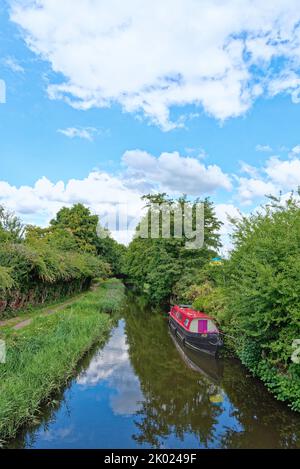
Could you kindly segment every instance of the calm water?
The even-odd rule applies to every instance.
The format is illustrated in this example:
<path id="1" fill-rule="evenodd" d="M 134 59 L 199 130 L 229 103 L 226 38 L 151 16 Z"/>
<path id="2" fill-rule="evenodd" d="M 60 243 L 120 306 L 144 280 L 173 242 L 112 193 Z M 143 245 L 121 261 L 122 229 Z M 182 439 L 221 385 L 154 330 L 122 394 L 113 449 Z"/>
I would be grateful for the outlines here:
<path id="1" fill-rule="evenodd" d="M 166 318 L 161 315 L 154 315 L 129 297 L 123 315 L 105 347 L 101 349 L 95 348 L 81 365 L 77 375 L 61 393 L 54 397 L 54 402 L 43 409 L 41 421 L 26 429 L 9 447 L 42 448 L 239 448 L 300 448 L 300 416 L 275 401 L 258 381 L 253 379 L 239 363 L 231 360 L 219 361 L 198 356 L 180 347 L 169 335 Z"/>

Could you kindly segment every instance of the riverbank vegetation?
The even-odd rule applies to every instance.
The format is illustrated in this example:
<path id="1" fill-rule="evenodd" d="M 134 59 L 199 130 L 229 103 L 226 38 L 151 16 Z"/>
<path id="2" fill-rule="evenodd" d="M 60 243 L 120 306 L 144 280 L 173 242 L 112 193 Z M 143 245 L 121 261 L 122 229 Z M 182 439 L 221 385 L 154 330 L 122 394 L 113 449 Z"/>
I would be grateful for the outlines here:
<path id="1" fill-rule="evenodd" d="M 254 375 L 262 380 L 271 392 L 279 399 L 285 401 L 295 410 L 300 411 L 300 365 L 292 362 L 293 341 L 300 338 L 300 204 L 293 196 L 284 203 L 277 199 L 271 197 L 265 207 L 248 217 L 242 217 L 237 220 L 231 220 L 234 230 L 232 239 L 233 248 L 228 258 L 221 261 L 213 260 L 217 255 L 221 245 L 219 231 L 221 224 L 216 217 L 213 204 L 207 199 L 203 201 L 205 209 L 204 246 L 198 250 L 185 249 L 186 239 L 176 239 L 172 233 L 170 239 L 143 239 L 136 236 L 128 248 L 127 259 L 127 271 L 130 280 L 138 290 L 148 295 L 149 301 L 155 305 L 169 301 L 191 303 L 198 309 L 203 310 L 217 318 L 226 337 L 227 345 L 241 360 Z M 158 203 L 182 204 L 187 199 L 168 200 L 164 193 L 157 196 L 146 196 L 148 210 Z"/>
<path id="2" fill-rule="evenodd" d="M 111 279 L 103 282 L 71 305 L 53 315 L 35 317 L 32 323 L 27 327 L 17 332 L 7 329 L 1 333 L 1 338 L 6 340 L 7 356 L 6 364 L 0 366 L 0 440 L 6 440 L 15 436 L 17 430 L 28 422 L 39 419 L 39 410 L 41 403 L 47 401 L 51 404 L 51 396 L 53 392 L 61 387 L 72 375 L 78 362 L 91 347 L 96 342 L 100 343 L 105 341 L 113 324 L 113 316 L 104 313 L 107 309 L 107 302 L 113 291 L 114 305 L 114 310 L 120 309 L 124 296 L 124 287 L 120 281 Z"/>
<path id="3" fill-rule="evenodd" d="M 0 338 L 5 340 L 7 351 L 6 363 L 0 366 L 0 441 L 13 437 L 21 426 L 37 417 L 40 404 L 47 399 L 51 399 L 51 394 L 67 381 L 80 359 L 96 341 L 104 341 L 113 324 L 113 316 L 105 313 L 113 313 L 119 310 L 124 297 L 124 287 L 120 281 L 109 278 L 122 272 L 122 265 L 125 248 L 112 239 L 107 231 L 104 236 L 98 236 L 98 230 L 103 230 L 99 224 L 99 219 L 80 203 L 70 208 L 62 208 L 47 228 L 32 226 L 23 226 L 21 222 L 15 215 L 0 207 L 0 319 L 15 317 L 20 309 L 24 325 L 3 321 L 0 331 Z M 41 305 L 58 302 L 92 288 L 91 291 L 71 300 L 72 304 L 59 307 L 53 311 L 42 313 L 38 309 Z M 34 314 L 28 314 L 34 305 Z M 95 287 L 95 280 L 101 285 Z"/>
<path id="4" fill-rule="evenodd" d="M 80 203 L 70 208 L 62 208 L 51 222 L 48 228 L 41 228 L 33 226 L 23 226 L 19 219 L 12 214 L 0 207 L 0 316 L 13 316 L 17 310 L 33 305 L 37 305 L 55 301 L 88 289 L 94 278 L 105 278 L 118 274 L 122 271 L 122 258 L 125 248 L 112 239 L 109 234 L 104 238 L 97 235 L 99 224 L 98 216 L 91 214 L 89 210 Z"/>
<path id="5" fill-rule="evenodd" d="M 127 263 L 127 275 L 139 292 L 146 294 L 152 304 L 157 306 L 164 302 L 169 303 L 172 296 L 178 296 L 193 279 L 196 274 L 214 257 L 221 246 L 219 232 L 221 224 L 215 215 L 212 202 L 207 199 L 203 200 L 204 208 L 204 216 L 206 240 L 204 246 L 200 249 L 186 249 L 187 237 L 174 237 L 174 215 L 176 208 L 182 209 L 184 205 L 192 210 L 194 205 L 184 197 L 176 201 L 167 197 L 165 193 L 154 196 L 149 195 L 144 197 L 148 211 L 137 230 L 144 224 L 148 224 L 149 237 L 145 238 L 136 236 L 130 244 L 126 255 Z M 151 235 L 151 212 L 158 209 L 160 203 L 170 207 L 171 236 L 167 238 L 158 237 L 154 239 Z M 192 220 L 195 222 L 195 212 Z M 160 232 L 162 230 L 160 221 Z"/>

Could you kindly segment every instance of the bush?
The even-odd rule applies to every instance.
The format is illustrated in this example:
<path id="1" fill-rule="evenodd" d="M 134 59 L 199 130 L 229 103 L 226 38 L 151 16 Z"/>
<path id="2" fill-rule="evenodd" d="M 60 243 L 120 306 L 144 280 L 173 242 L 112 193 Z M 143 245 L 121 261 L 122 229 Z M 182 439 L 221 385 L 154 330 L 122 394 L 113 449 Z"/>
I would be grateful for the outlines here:
<path id="1" fill-rule="evenodd" d="M 300 211 L 299 204 L 291 197 L 284 206 L 273 199 L 271 205 L 266 205 L 265 210 L 234 222 L 235 228 L 233 237 L 234 247 L 229 259 L 220 266 L 207 265 L 198 275 L 198 282 L 190 287 L 186 293 L 196 309 L 203 310 L 217 319 L 226 335 L 226 344 L 230 346 L 249 370 L 263 381 L 278 399 L 287 401 L 293 409 L 300 411 L 300 365 L 291 362 L 293 340 L 300 338 Z"/>
<path id="2" fill-rule="evenodd" d="M 110 267 L 99 258 L 87 253 L 81 253 L 69 251 L 63 252 L 42 241 L 34 241 L 36 242 L 19 244 L 5 243 L 0 244 L 0 265 L 1 299 L 0 311 L 9 310 L 16 310 L 30 304 L 43 303 L 47 300 L 55 300 L 59 298 L 88 288 L 93 278 L 99 277 L 106 278 L 110 273 Z"/>
<path id="3" fill-rule="evenodd" d="M 300 209 L 297 202 L 292 197 L 284 206 L 276 204 L 266 207 L 263 213 L 255 214 L 236 223 L 234 237 L 235 247 L 228 264 L 228 282 L 227 287 L 228 303 L 227 308 L 230 313 L 227 329 L 243 340 L 237 342 L 236 350 L 243 363 L 271 389 L 279 399 L 288 401 L 293 409 L 300 410 L 300 376 L 295 371 L 295 364 L 291 362 L 293 340 L 300 338 Z"/>

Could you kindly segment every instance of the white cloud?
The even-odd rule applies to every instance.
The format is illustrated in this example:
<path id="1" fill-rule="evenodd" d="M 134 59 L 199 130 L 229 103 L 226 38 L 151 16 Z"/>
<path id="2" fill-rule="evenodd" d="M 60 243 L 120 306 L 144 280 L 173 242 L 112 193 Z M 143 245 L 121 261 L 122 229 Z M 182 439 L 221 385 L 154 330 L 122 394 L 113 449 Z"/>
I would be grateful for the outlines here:
<path id="1" fill-rule="evenodd" d="M 231 204 L 216 204 L 215 209 L 216 214 L 218 219 L 223 223 L 223 225 L 220 231 L 222 245 L 222 254 L 226 257 L 232 248 L 231 236 L 233 228 L 229 220 L 230 218 L 237 219 L 241 218 L 241 213 L 235 205 Z"/>
<path id="2" fill-rule="evenodd" d="M 185 117 L 180 118 L 177 123 L 170 120 L 170 109 L 174 106 L 195 105 L 202 108 L 210 115 L 222 120 L 243 114 L 251 107 L 256 98 L 264 93 L 274 95 L 281 92 L 290 93 L 294 102 L 299 101 L 300 79 L 298 73 L 300 62 L 300 17 L 299 0 L 223 0 L 198 1 L 192 0 L 126 0 L 112 0 L 108 2 L 89 0 L 43 0 L 36 1 L 12 0 L 11 19 L 21 27 L 27 44 L 33 51 L 51 64 L 53 70 L 63 75 L 63 80 L 49 85 L 48 92 L 51 99 L 62 99 L 78 109 L 109 106 L 113 103 L 119 103 L 125 111 L 142 114 L 165 130 L 184 125 Z M 275 59 L 280 59 L 279 67 L 272 67 Z"/>
<path id="3" fill-rule="evenodd" d="M 255 167 L 245 162 L 241 161 L 240 164 L 240 171 L 254 178 L 258 178 L 259 176 L 259 170 Z"/>
<path id="4" fill-rule="evenodd" d="M 4 80 L 0 79 L 0 104 L 5 104 L 6 102 L 6 84 Z"/>
<path id="5" fill-rule="evenodd" d="M 250 205 L 254 200 L 259 198 L 263 198 L 267 195 L 272 194 L 276 194 L 277 190 L 276 186 L 271 182 L 265 181 L 260 179 L 252 178 L 247 178 L 241 177 L 243 178 L 239 178 L 238 197 L 241 203 L 246 205 Z"/>
<path id="6" fill-rule="evenodd" d="M 256 151 L 261 152 L 272 152 L 272 147 L 269 145 L 264 145 L 258 144 L 256 147 Z"/>
<path id="7" fill-rule="evenodd" d="M 290 155 L 290 156 L 294 157 L 292 156 L 300 155 L 300 144 L 296 145 L 296 146 L 292 148 Z"/>
<path id="8" fill-rule="evenodd" d="M 80 128 L 72 127 L 68 127 L 70 128 L 62 129 L 58 129 L 58 132 L 62 134 L 71 139 L 76 138 L 87 139 L 85 140 L 93 141 L 94 137 L 98 132 L 99 131 L 95 128 L 91 127 Z"/>
<path id="9" fill-rule="evenodd" d="M 250 177 L 245 177 L 235 178 L 238 182 L 238 199 L 243 204 L 249 205 L 256 199 L 263 198 L 266 194 L 279 195 L 280 192 L 289 192 L 297 189 L 300 185 L 300 160 L 297 156 L 300 152 L 300 146 L 295 146 L 289 155 L 289 159 L 282 160 L 277 156 L 273 156 L 267 160 L 262 168 L 256 168 L 244 163 L 242 167 L 244 173 L 247 173 Z"/>
<path id="10" fill-rule="evenodd" d="M 296 158 L 291 160 L 282 160 L 277 157 L 271 157 L 267 162 L 265 170 L 267 175 L 273 182 L 279 186 L 281 190 L 285 190 L 289 191 L 296 188 L 300 185 L 300 160 Z"/>
<path id="11" fill-rule="evenodd" d="M 104 220 L 109 216 L 113 216 L 116 212 L 127 218 L 133 230 L 142 212 L 142 208 L 144 204 L 140 199 L 141 193 L 134 189 L 127 187 L 124 180 L 99 171 L 93 171 L 85 179 L 71 179 L 66 183 L 61 181 L 54 183 L 45 177 L 41 178 L 32 186 L 26 186 L 16 187 L 11 185 L 4 181 L 0 181 L 0 204 L 17 213 L 25 222 L 45 226 L 58 210 L 64 206 L 70 207 L 75 203 L 83 203 L 89 207 Z M 118 233 L 118 240 L 127 241 L 130 234 L 126 237 L 126 233 Z"/>
<path id="12" fill-rule="evenodd" d="M 291 95 L 292 101 L 297 105 L 300 101 L 299 97 L 300 89 L 300 78 L 296 72 L 291 70 L 288 70 L 281 73 L 278 78 L 274 78 L 269 84 L 269 91 L 271 96 L 274 96 L 282 92 L 286 92 Z M 299 61 L 298 50 L 295 59 L 296 64 L 297 62 L 297 67 L 299 67 Z M 299 49 L 299 44 L 297 44 L 296 50 Z"/>
<path id="13" fill-rule="evenodd" d="M 25 72 L 24 68 L 20 64 L 14 57 L 6 57 L 6 58 L 2 60 L 3 65 L 10 69 L 11 70 L 16 73 L 23 73 Z"/>
<path id="14" fill-rule="evenodd" d="M 159 190 L 165 190 L 171 193 L 185 193 L 196 196 L 214 192 L 218 189 L 232 190 L 230 177 L 222 171 L 220 167 L 216 165 L 205 165 L 197 158 L 181 156 L 178 152 L 168 153 L 164 152 L 158 158 L 144 151 L 138 150 L 126 151 L 122 158 L 123 164 L 127 167 L 128 177 L 136 182 L 143 182 Z"/>
<path id="15" fill-rule="evenodd" d="M 55 183 L 43 176 L 31 186 L 27 185 L 16 187 L 4 181 L 0 181 L 0 204 L 17 213 L 27 223 L 45 226 L 63 206 L 71 207 L 74 203 L 83 203 L 100 216 L 102 223 L 119 219 L 119 223 L 114 228 L 110 228 L 114 237 L 120 242 L 127 244 L 133 236 L 135 228 L 143 213 L 144 203 L 140 197 L 147 192 L 164 191 L 174 195 L 185 193 L 191 196 L 199 196 L 221 189 L 231 190 L 231 182 L 229 177 L 216 165 L 205 166 L 199 159 L 190 157 L 181 157 L 178 152 L 170 153 L 163 153 L 157 158 L 146 152 L 137 150 L 124 152 L 123 161 L 124 171 L 116 176 L 97 170 L 92 171 L 85 179 L 71 179 L 67 182 L 59 181 Z M 128 226 L 121 223 L 120 218 L 127 220 Z"/>

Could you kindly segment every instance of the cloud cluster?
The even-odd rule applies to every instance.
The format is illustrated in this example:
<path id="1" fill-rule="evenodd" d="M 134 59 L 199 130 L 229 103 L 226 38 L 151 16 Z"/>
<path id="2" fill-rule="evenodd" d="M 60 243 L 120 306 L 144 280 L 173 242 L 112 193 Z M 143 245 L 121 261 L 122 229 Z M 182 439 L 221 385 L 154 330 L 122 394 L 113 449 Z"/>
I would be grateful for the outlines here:
<path id="1" fill-rule="evenodd" d="M 127 218 L 128 223 L 132 223 L 141 216 L 143 204 L 140 199 L 141 194 L 137 191 L 127 187 L 122 179 L 99 171 L 93 171 L 86 178 L 80 179 L 71 179 L 66 184 L 62 181 L 54 183 L 45 177 L 41 178 L 32 186 L 26 186 L 16 187 L 11 185 L 6 182 L 0 181 L 0 204 L 11 210 L 15 211 L 25 222 L 45 226 L 58 210 L 64 206 L 70 207 L 75 203 L 83 203 L 87 206 L 102 219 L 115 214 L 117 211 Z M 123 232 L 125 233 L 114 233 L 120 242 L 127 243 L 131 233 Z"/>
<path id="2" fill-rule="evenodd" d="M 91 127 L 78 128 L 74 127 L 68 127 L 70 128 L 62 129 L 58 129 L 58 133 L 60 133 L 71 139 L 75 138 L 79 138 L 88 140 L 89 141 L 93 141 L 95 136 L 98 132 L 97 128 Z"/>
<path id="3" fill-rule="evenodd" d="M 118 175 L 113 175 L 97 170 L 92 171 L 85 179 L 71 179 L 66 183 L 61 181 L 54 183 L 45 177 L 41 178 L 32 186 L 15 187 L 4 181 L 0 181 L 0 203 L 18 214 L 27 222 L 45 225 L 62 206 L 70 206 L 75 203 L 81 202 L 88 206 L 104 220 L 116 214 L 123 216 L 127 219 L 129 226 L 129 233 L 126 229 L 112 232 L 118 240 L 126 244 L 132 235 L 134 229 L 140 218 L 144 204 L 141 200 L 141 196 L 148 192 L 167 192 L 175 195 L 186 193 L 191 196 L 201 196 L 215 192 L 220 189 L 231 190 L 231 181 L 229 176 L 222 171 L 220 167 L 213 165 L 206 166 L 197 158 L 181 156 L 178 152 L 168 153 L 162 153 L 158 158 L 142 150 L 126 151 L 122 157 L 123 171 Z"/>
<path id="4" fill-rule="evenodd" d="M 8 68 L 12 71 L 16 73 L 24 73 L 25 71 L 24 67 L 13 57 L 9 56 L 2 60 L 3 65 Z"/>
<path id="5" fill-rule="evenodd" d="M 144 184 L 148 187 L 152 187 L 160 191 L 166 190 L 167 192 L 180 194 L 185 193 L 195 196 L 212 193 L 219 189 L 231 190 L 232 187 L 230 177 L 222 171 L 220 167 L 216 165 L 204 165 L 199 159 L 192 157 L 185 157 L 176 152 L 169 153 L 164 151 L 158 158 L 144 151 L 138 150 L 126 151 L 122 159 L 123 163 L 127 168 L 127 174 L 134 183 Z"/>
<path id="6" fill-rule="evenodd" d="M 122 159 L 124 172 L 117 176 L 95 170 L 84 179 L 71 179 L 66 184 L 61 181 L 54 184 L 45 177 L 38 180 L 32 187 L 28 186 L 14 187 L 4 181 L 0 181 L 0 202 L 21 214 L 33 214 L 37 212 L 47 212 L 52 215 L 63 204 L 72 204 L 78 202 L 85 203 L 92 207 L 95 212 L 109 210 L 115 205 L 124 203 L 128 204 L 130 216 L 135 217 L 141 205 L 138 201 L 140 197 L 146 190 L 153 191 L 159 190 L 179 194 L 185 193 L 197 196 L 213 192 L 219 189 L 231 189 L 230 178 L 216 165 L 205 166 L 196 158 L 180 156 L 178 152 L 170 153 L 163 153 L 157 158 L 149 153 L 139 150 L 125 152 Z M 75 136 L 72 131 L 70 136 Z"/>
<path id="7" fill-rule="evenodd" d="M 142 195 L 149 192 L 166 192 L 175 196 L 184 193 L 194 197 L 214 194 L 221 190 L 228 192 L 228 203 L 217 204 L 216 208 L 218 216 L 225 224 L 222 234 L 225 245 L 229 245 L 228 236 L 229 226 L 225 215 L 237 216 L 238 212 L 235 204 L 242 207 L 247 204 L 250 208 L 259 203 L 268 194 L 278 195 L 279 191 L 286 193 L 300 186 L 300 159 L 298 153 L 299 145 L 296 145 L 285 159 L 274 156 L 268 158 L 262 167 L 255 167 L 241 162 L 241 175 L 228 175 L 217 165 L 206 165 L 201 158 L 183 156 L 176 152 L 165 152 L 157 156 L 141 150 L 126 151 L 122 158 L 123 170 L 118 174 L 110 174 L 96 169 L 83 179 L 71 179 L 65 183 L 61 181 L 54 183 L 45 177 L 41 178 L 32 186 L 15 187 L 4 181 L 0 181 L 0 203 L 20 215 L 25 222 L 41 225 L 46 225 L 62 206 L 69 206 L 80 202 L 86 205 L 104 221 L 117 214 L 128 221 L 129 231 L 123 226 L 122 231 L 114 230 L 113 234 L 117 240 L 126 244 L 131 239 L 134 229 L 142 214 L 144 204 L 141 200 Z"/>
<path id="8" fill-rule="evenodd" d="M 109 106 L 113 103 L 119 103 L 126 112 L 141 113 L 166 131 L 181 125 L 184 119 L 174 123 L 170 117 L 170 111 L 173 106 L 195 105 L 216 118 L 222 120 L 243 114 L 249 109 L 257 97 L 266 94 L 273 96 L 283 92 L 290 93 L 294 102 L 299 102 L 300 80 L 298 73 L 300 62 L 300 12 L 298 0 L 207 0 L 144 0 L 112 0 L 108 2 L 91 0 L 11 0 L 11 20 L 20 26 L 28 46 L 43 59 L 48 61 L 58 78 L 47 87 L 50 98 L 64 100 L 75 108 L 84 109 Z"/>
<path id="9" fill-rule="evenodd" d="M 255 168 L 242 162 L 241 171 L 247 175 L 247 177 L 240 177 L 236 178 L 238 182 L 238 198 L 241 203 L 246 205 L 250 205 L 256 200 L 270 194 L 277 195 L 281 192 L 284 193 L 289 192 L 293 190 L 297 190 L 300 185 L 300 161 L 299 156 L 300 150 L 300 146 L 298 145 L 293 148 L 289 154 L 289 159 L 282 159 L 277 156 L 273 156 L 266 160 L 264 166 L 260 168 Z"/>
<path id="10" fill-rule="evenodd" d="M 267 153 L 272 152 L 272 147 L 269 145 L 264 145 L 258 144 L 256 147 L 256 151 L 261 152 L 265 152 Z"/>

